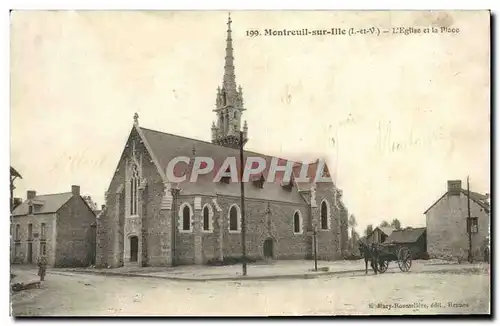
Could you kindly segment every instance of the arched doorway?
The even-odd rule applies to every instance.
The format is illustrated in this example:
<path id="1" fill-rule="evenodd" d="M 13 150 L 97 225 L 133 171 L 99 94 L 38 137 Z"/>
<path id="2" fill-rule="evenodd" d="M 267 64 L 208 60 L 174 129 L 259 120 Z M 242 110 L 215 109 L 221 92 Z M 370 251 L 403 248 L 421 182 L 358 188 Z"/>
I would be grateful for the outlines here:
<path id="1" fill-rule="evenodd" d="M 273 258 L 274 254 L 273 249 L 273 239 L 269 238 L 265 240 L 263 246 L 264 257 L 267 259 Z"/>
<path id="2" fill-rule="evenodd" d="M 131 236 L 130 239 L 130 261 L 133 262 L 137 262 L 138 260 L 138 237 L 136 236 Z"/>

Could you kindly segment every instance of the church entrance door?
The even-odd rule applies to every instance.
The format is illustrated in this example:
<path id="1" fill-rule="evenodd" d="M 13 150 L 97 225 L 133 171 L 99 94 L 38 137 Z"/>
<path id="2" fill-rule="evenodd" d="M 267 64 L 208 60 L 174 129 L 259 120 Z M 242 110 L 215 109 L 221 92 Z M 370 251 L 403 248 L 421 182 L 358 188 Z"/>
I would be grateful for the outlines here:
<path id="1" fill-rule="evenodd" d="M 130 239 L 130 261 L 133 262 L 137 262 L 138 258 L 138 237 L 136 236 L 131 236 Z"/>
<path id="2" fill-rule="evenodd" d="M 273 258 L 273 239 L 269 238 L 265 240 L 263 245 L 264 257 L 270 259 L 268 258 Z"/>

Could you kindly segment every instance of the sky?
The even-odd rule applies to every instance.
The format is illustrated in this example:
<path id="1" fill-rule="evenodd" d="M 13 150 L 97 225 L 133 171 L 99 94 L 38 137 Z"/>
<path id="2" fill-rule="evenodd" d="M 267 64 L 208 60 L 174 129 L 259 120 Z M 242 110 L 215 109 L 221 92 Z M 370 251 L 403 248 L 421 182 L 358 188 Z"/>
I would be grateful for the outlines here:
<path id="1" fill-rule="evenodd" d="M 447 180 L 460 179 L 465 184 L 468 175 L 472 191 L 490 193 L 490 83 L 489 12 L 357 12 L 299 11 L 231 12 L 237 84 L 242 85 L 250 138 L 246 149 L 266 154 L 297 158 L 326 157 L 349 212 L 357 217 L 359 234 L 369 225 L 398 218 L 404 226 L 425 226 L 424 211 L 446 191 Z M 91 196 L 100 206 L 132 126 L 134 112 L 138 113 L 140 126 L 187 137 L 210 141 L 217 87 L 222 83 L 225 49 L 227 12 L 91 11 L 32 11 L 11 13 L 11 122 L 11 163 L 24 177 L 16 182 L 15 196 L 26 199 L 26 191 L 32 189 L 41 194 L 71 191 L 71 185 L 80 185 L 82 194 Z M 319 29 L 344 28 L 372 28 L 390 31 L 379 35 L 266 36 L 248 37 L 247 31 Z M 427 27 L 460 29 L 457 33 L 422 33 Z M 421 33 L 395 34 L 391 27 L 412 27 Z"/>

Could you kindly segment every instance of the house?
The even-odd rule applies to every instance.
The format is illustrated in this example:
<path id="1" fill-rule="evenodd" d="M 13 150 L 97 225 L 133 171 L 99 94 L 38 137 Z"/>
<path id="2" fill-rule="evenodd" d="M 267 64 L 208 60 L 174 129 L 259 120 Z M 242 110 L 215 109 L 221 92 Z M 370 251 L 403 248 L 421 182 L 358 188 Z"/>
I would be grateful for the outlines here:
<path id="1" fill-rule="evenodd" d="M 394 230 L 392 227 L 376 227 L 366 238 L 367 243 L 382 243 L 391 235 Z"/>
<path id="2" fill-rule="evenodd" d="M 427 248 L 430 258 L 456 259 L 458 256 L 461 259 L 467 259 L 469 250 L 469 242 L 468 225 L 470 225 L 472 248 L 472 253 L 474 260 L 484 260 L 484 252 L 489 241 L 490 211 L 489 195 L 470 191 L 470 200 L 468 200 L 467 191 L 462 188 L 462 182 L 459 180 L 450 180 L 448 183 L 447 191 L 425 211 L 427 230 Z M 468 222 L 468 203 L 470 207 L 471 222 Z"/>
<path id="3" fill-rule="evenodd" d="M 40 256 L 46 256 L 49 266 L 57 267 L 70 266 L 89 266 L 93 253 L 91 224 L 95 222 L 96 218 L 94 214 L 80 195 L 80 186 L 73 185 L 70 192 L 42 195 L 38 195 L 32 190 L 27 191 L 27 199 L 12 212 L 11 225 L 11 262 L 15 263 L 34 264 Z"/>
<path id="4" fill-rule="evenodd" d="M 407 227 L 407 228 L 399 230 L 394 230 L 385 241 L 385 243 L 399 244 L 409 248 L 413 259 L 421 259 L 426 257 L 426 227 L 418 228 Z"/>
<path id="5" fill-rule="evenodd" d="M 248 139 L 248 124 L 241 122 L 244 111 L 242 87 L 236 87 L 231 25 L 229 18 L 227 32 L 223 81 L 216 94 L 215 114 L 217 123 L 206 123 L 212 134 L 211 142 L 183 137 L 139 126 L 138 115 L 134 115 L 134 122 L 105 195 L 105 207 L 98 220 L 97 266 L 114 267 L 126 265 L 151 266 L 173 266 L 183 264 L 204 264 L 211 260 L 222 260 L 228 257 L 240 258 L 242 254 L 242 211 L 240 193 L 240 183 L 230 181 L 228 176 L 214 181 L 214 173 L 201 174 L 195 181 L 191 182 L 189 177 L 197 157 L 211 158 L 216 168 L 230 174 L 238 175 L 237 167 L 223 166 L 227 159 L 234 158 L 239 162 L 239 147 L 240 137 L 244 144 Z M 244 158 L 257 157 L 266 161 L 266 171 L 252 176 L 250 181 L 245 183 L 246 255 L 253 259 L 302 259 L 312 257 L 314 251 L 311 230 L 317 229 L 317 254 L 319 259 L 341 259 L 341 248 L 346 247 L 347 239 L 347 211 L 342 203 L 342 194 L 330 178 L 326 166 L 323 175 L 327 182 L 297 181 L 303 166 L 308 176 L 310 171 L 316 171 L 322 163 L 318 160 L 308 165 L 245 150 Z M 277 158 L 280 166 L 291 164 L 293 168 L 292 179 L 280 182 L 267 180 L 270 162 Z M 172 162 L 182 157 L 187 158 L 173 174 L 169 175 L 169 167 Z M 180 181 L 174 179 L 187 174 L 187 179 Z M 341 210 L 345 210 L 342 218 Z"/>

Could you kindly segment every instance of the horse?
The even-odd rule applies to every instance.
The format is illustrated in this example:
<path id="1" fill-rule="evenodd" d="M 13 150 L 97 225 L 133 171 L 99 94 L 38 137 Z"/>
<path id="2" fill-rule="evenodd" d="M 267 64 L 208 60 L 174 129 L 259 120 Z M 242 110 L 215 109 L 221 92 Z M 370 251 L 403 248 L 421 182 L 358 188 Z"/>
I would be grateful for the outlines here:
<path id="1" fill-rule="evenodd" d="M 371 268 L 372 268 L 375 274 L 378 274 L 378 269 L 379 251 L 375 244 L 372 244 L 371 246 L 359 241 L 359 250 L 363 257 L 364 257 L 365 263 L 365 274 L 369 273 L 368 272 L 368 261 L 370 261 Z"/>

